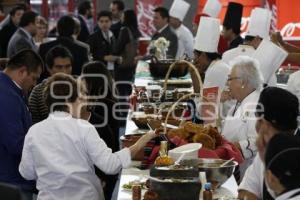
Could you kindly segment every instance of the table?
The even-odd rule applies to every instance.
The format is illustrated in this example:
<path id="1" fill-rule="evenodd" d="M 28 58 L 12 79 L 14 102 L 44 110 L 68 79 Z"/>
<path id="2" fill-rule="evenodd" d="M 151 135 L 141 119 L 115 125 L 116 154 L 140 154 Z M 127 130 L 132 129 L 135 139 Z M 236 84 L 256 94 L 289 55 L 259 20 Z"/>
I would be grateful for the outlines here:
<path id="1" fill-rule="evenodd" d="M 125 190 L 122 187 L 123 184 L 139 179 L 146 179 L 149 175 L 149 170 L 141 170 L 137 168 L 141 163 L 137 161 L 133 161 L 131 166 L 127 169 L 123 169 L 121 173 L 120 182 L 118 190 L 118 195 L 117 200 L 132 200 L 131 191 Z M 214 198 L 233 199 L 237 197 L 237 192 L 238 186 L 233 176 L 232 176 L 217 190 L 214 193 Z M 147 67 L 145 63 L 139 63 L 137 72 L 135 79 L 135 85 L 140 86 L 147 86 L 149 82 L 154 80 L 149 76 L 149 71 L 147 71 Z M 125 133 L 125 135 L 136 134 L 141 133 L 139 132 L 145 130 L 139 130 L 135 124 L 130 118 L 130 114 L 129 112 L 127 119 Z M 144 190 L 141 192 L 145 192 Z"/>
<path id="2" fill-rule="evenodd" d="M 143 179 L 147 179 L 149 175 L 149 170 L 141 170 L 136 167 L 140 165 L 138 161 L 134 161 L 130 167 L 122 170 L 120 182 L 118 190 L 118 200 L 131 200 L 132 198 L 132 194 L 130 190 L 123 190 L 122 185 L 131 181 Z M 234 199 L 238 196 L 237 192 L 238 186 L 233 176 L 231 176 L 220 188 L 215 191 L 213 195 L 214 198 L 224 199 Z M 145 191 L 146 190 L 142 190 L 143 195 Z"/>

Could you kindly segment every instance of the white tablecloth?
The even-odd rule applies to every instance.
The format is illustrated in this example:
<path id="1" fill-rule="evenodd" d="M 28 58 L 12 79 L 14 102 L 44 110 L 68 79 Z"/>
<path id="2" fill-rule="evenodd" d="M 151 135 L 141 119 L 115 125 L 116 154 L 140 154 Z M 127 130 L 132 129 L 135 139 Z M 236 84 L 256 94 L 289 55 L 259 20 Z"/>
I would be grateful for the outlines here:
<path id="1" fill-rule="evenodd" d="M 132 199 L 132 195 L 131 190 L 123 190 L 122 185 L 131 182 L 129 181 L 140 180 L 145 180 L 148 178 L 149 174 L 149 170 L 141 170 L 135 167 L 139 165 L 139 162 L 134 161 L 136 162 L 133 162 L 131 167 L 122 170 L 122 171 L 119 188 L 118 191 L 118 200 L 130 200 Z M 237 192 L 238 186 L 233 176 L 231 176 L 221 187 L 214 192 L 213 197 L 213 198 L 217 198 L 225 200 L 226 199 L 234 199 L 238 196 Z M 142 189 L 142 193 L 146 192 Z"/>

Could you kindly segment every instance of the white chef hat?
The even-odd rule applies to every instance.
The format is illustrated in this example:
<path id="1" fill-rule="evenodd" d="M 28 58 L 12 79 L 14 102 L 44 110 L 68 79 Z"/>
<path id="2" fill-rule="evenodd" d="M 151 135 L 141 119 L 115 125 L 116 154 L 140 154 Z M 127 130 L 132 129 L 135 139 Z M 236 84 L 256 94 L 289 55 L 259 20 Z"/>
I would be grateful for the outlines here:
<path id="1" fill-rule="evenodd" d="M 287 90 L 288 90 L 292 93 L 297 96 L 300 101 L 300 69 L 299 71 L 292 73 L 289 77 L 287 84 Z"/>
<path id="2" fill-rule="evenodd" d="M 245 34 L 248 36 L 258 36 L 262 38 L 268 38 L 269 36 L 270 27 L 271 23 L 271 17 L 272 15 L 270 10 L 261 8 L 254 8 L 251 13 L 250 20 L 247 33 Z"/>
<path id="3" fill-rule="evenodd" d="M 211 17 L 217 18 L 221 10 L 222 6 L 222 5 L 219 0 L 207 0 L 207 1 L 202 11 L 202 13 L 204 13 L 210 16 Z"/>
<path id="4" fill-rule="evenodd" d="M 270 41 L 266 39 L 264 39 L 256 50 L 252 56 L 254 58 L 258 60 L 260 64 L 260 69 L 264 78 L 264 83 L 268 83 L 271 77 L 281 65 L 284 61 L 286 58 L 288 54 L 287 52 Z"/>
<path id="5" fill-rule="evenodd" d="M 204 52 L 215 53 L 219 51 L 217 49 L 220 36 L 220 23 L 219 19 L 214 18 L 210 17 L 202 17 L 199 24 L 196 37 L 194 48 L 196 50 Z"/>
<path id="6" fill-rule="evenodd" d="M 190 7 L 190 4 L 186 2 L 183 0 L 175 0 L 172 5 L 170 9 L 169 14 L 170 16 L 178 19 L 182 22 L 186 15 Z"/>

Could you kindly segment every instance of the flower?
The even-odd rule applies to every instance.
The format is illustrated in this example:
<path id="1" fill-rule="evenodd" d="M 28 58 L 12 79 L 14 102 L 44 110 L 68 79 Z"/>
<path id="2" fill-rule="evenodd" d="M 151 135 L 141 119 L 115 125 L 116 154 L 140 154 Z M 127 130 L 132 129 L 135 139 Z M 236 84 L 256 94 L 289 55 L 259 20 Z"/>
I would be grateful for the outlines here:
<path id="1" fill-rule="evenodd" d="M 151 42 L 150 46 L 155 49 L 155 56 L 159 59 L 166 59 L 166 53 L 170 44 L 170 42 L 163 37 L 159 37 L 158 39 L 152 42 Z"/>

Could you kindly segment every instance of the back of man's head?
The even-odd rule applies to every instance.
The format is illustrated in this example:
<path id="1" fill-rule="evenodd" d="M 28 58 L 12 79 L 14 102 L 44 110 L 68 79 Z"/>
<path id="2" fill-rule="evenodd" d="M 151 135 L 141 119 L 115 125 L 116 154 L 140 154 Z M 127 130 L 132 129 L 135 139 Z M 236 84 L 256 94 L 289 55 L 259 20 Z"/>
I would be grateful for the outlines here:
<path id="1" fill-rule="evenodd" d="M 24 13 L 21 18 L 19 25 L 21 27 L 25 27 L 31 24 L 31 23 L 35 24 L 36 17 L 39 15 L 35 12 L 31 11 L 28 11 Z"/>
<path id="2" fill-rule="evenodd" d="M 80 3 L 78 7 L 78 13 L 82 15 L 85 15 L 88 10 L 92 8 L 91 3 L 91 1 L 84 1 Z"/>
<path id="3" fill-rule="evenodd" d="M 297 119 L 299 112 L 299 102 L 297 97 L 290 92 L 286 90 L 276 87 L 266 87 L 261 93 L 258 101 L 257 110 L 257 115 L 264 118 L 266 120 L 271 123 L 273 127 L 280 131 L 288 131 L 295 130 L 298 125 Z"/>
<path id="4" fill-rule="evenodd" d="M 8 63 L 6 68 L 10 70 L 16 70 L 24 66 L 27 68 L 28 72 L 34 72 L 38 71 L 39 68 L 43 69 L 43 62 L 40 56 L 34 51 L 30 49 L 26 49 L 18 52 L 13 56 L 9 59 Z"/>
<path id="5" fill-rule="evenodd" d="M 299 188 L 300 186 L 300 160 L 298 159 L 300 155 L 300 138 L 297 136 L 293 136 L 285 134 L 276 134 L 270 141 L 268 144 L 265 156 L 265 160 L 266 170 L 270 170 L 274 176 L 275 175 L 278 178 L 280 182 L 285 188 L 288 191 Z"/>
<path id="6" fill-rule="evenodd" d="M 117 5 L 118 10 L 120 11 L 124 11 L 125 7 L 124 2 L 120 0 L 116 0 L 112 1 L 112 4 Z"/>
<path id="7" fill-rule="evenodd" d="M 74 34 L 75 26 L 75 22 L 73 18 L 73 17 L 67 15 L 62 17 L 61 17 L 58 22 L 57 25 L 57 29 L 59 36 L 63 36 L 68 37 L 72 36 Z"/>

